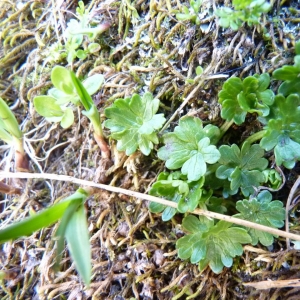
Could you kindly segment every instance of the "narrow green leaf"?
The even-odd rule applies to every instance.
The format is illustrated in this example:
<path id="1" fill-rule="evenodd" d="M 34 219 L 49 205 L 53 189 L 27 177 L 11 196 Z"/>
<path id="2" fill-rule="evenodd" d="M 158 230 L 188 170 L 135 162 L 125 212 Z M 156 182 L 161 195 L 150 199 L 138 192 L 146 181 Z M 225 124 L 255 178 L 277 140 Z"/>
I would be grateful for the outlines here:
<path id="1" fill-rule="evenodd" d="M 94 104 L 94 103 L 91 97 L 88 93 L 84 86 L 76 76 L 73 72 L 70 71 L 70 77 L 72 81 L 73 86 L 74 86 L 82 104 L 86 110 L 87 111 L 91 110 L 90 109 Z"/>
<path id="2" fill-rule="evenodd" d="M 83 280 L 86 285 L 89 286 L 91 277 L 91 249 L 89 239 L 89 234 L 88 229 L 87 218 L 85 212 L 84 205 L 80 205 L 76 212 L 72 215 L 68 223 L 66 228 L 65 235 L 70 253 L 75 263 L 76 268 Z"/>
<path id="3" fill-rule="evenodd" d="M 65 200 L 45 209 L 41 212 L 40 212 L 21 221 L 8 226 L 0 231 L 0 243 L 6 242 L 6 241 L 19 238 L 20 237 L 29 235 L 36 231 L 40 229 L 51 225 L 60 219 L 69 205 L 72 200 L 66 200 Z"/>
<path id="4" fill-rule="evenodd" d="M 23 135 L 20 129 L 19 130 L 19 125 L 14 115 L 4 100 L 0 97 L 0 117 L 1 121 L 2 121 L 0 125 L 3 124 L 6 131 L 8 131 L 10 134 L 19 139 L 23 137 Z"/>

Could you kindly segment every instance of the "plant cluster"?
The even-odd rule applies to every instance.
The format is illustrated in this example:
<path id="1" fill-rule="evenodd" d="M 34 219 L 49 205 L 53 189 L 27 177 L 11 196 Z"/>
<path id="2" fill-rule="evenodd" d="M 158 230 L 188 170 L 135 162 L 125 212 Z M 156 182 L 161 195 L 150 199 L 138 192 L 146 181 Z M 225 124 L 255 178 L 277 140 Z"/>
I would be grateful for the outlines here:
<path id="1" fill-rule="evenodd" d="M 105 31 L 111 26 L 107 23 L 103 24 L 99 24 L 98 26 L 92 27 L 91 26 L 89 11 L 86 10 L 82 1 L 78 1 L 78 6 L 76 10 L 76 19 L 72 19 L 68 22 L 66 30 L 64 33 L 64 37 L 65 41 L 64 46 L 59 42 L 53 44 L 50 48 L 50 53 L 49 53 L 51 60 L 55 61 L 59 61 L 63 58 L 66 58 L 68 63 L 72 64 L 75 58 L 83 60 L 90 54 L 98 52 L 101 48 L 100 44 L 95 42 L 96 37 Z M 84 38 L 87 38 L 89 42 L 88 42 L 86 46 L 82 47 L 83 45 Z"/>
<path id="2" fill-rule="evenodd" d="M 190 20 L 192 22 L 197 25 L 201 24 L 200 23 L 199 13 L 201 4 L 202 4 L 202 0 L 190 0 L 190 4 L 191 8 L 190 9 L 187 7 L 183 5 L 181 8 L 182 12 L 176 14 L 176 18 L 180 21 Z"/>
<path id="3" fill-rule="evenodd" d="M 281 184 L 282 180 L 276 170 L 267 167 L 274 164 L 291 169 L 300 158 L 300 42 L 297 42 L 294 66 L 284 66 L 274 71 L 272 79 L 283 81 L 276 92 L 269 88 L 271 79 L 269 74 L 253 75 L 242 80 L 236 77 L 229 78 L 224 84 L 219 94 L 219 102 L 222 106 L 221 115 L 226 123 L 220 128 L 211 124 L 204 126 L 202 121 L 197 117 L 185 116 L 180 119 L 173 132 L 164 132 L 160 141 L 158 131 L 166 121 L 163 113 L 158 113 L 160 101 L 148 92 L 141 96 L 136 94 L 124 99 L 117 99 L 110 107 L 105 109 L 106 120 L 104 126 L 110 129 L 112 139 L 117 140 L 117 149 L 130 155 L 139 150 L 145 155 L 155 155 L 156 145 L 163 143 L 156 153 L 158 157 L 170 171 L 159 174 L 149 193 L 172 201 L 177 204 L 177 208 L 167 207 L 161 204 L 150 204 L 150 211 L 162 214 L 162 219 L 167 222 L 177 213 L 184 214 L 181 227 L 187 234 L 175 242 L 179 257 L 198 264 L 201 270 L 208 266 L 218 274 L 224 267 L 232 267 L 233 258 L 243 254 L 242 244 L 250 243 L 255 245 L 259 242 L 266 247 L 273 243 L 274 235 L 254 229 L 238 226 L 222 221 L 217 222 L 204 216 L 196 217 L 190 214 L 197 208 L 223 213 L 231 210 L 235 206 L 235 217 L 278 229 L 283 226 L 285 214 L 282 201 L 272 199 L 272 195 L 268 190 L 261 191 L 261 184 L 266 189 L 278 188 Z M 55 234 L 57 241 L 57 261 L 61 258 L 65 238 L 78 271 L 87 285 L 91 282 L 91 253 L 84 204 L 90 193 L 87 189 L 78 189 L 73 195 L 17 223 L 0 230 L 0 242 L 18 238 L 50 225 L 60 220 L 60 224 Z M 48 95 L 34 97 L 33 101 L 36 111 L 50 122 L 60 122 L 65 129 L 74 123 L 73 107 L 81 104 L 85 110 L 81 112 L 88 117 L 93 125 L 95 138 L 104 154 L 109 152 L 103 135 L 99 112 L 91 97 L 101 86 L 104 80 L 102 75 L 95 75 L 81 82 L 73 72 L 63 67 L 57 66 L 52 69 L 51 78 L 54 87 L 48 91 Z M 14 116 L 4 101 L 0 98 L 0 138 L 10 144 L 14 142 L 19 148 L 22 143 L 22 133 Z M 222 144 L 222 137 L 234 122 L 238 126 L 245 122 L 251 113 L 264 129 L 254 133 L 239 145 Z M 98 33 L 91 28 L 86 32 L 87 17 L 82 2 L 77 10 L 82 24 L 73 21 L 74 29 L 69 25 L 69 33 L 75 40 L 84 34 L 89 34 L 92 39 Z M 240 20 L 254 23 L 259 13 L 266 11 L 270 7 L 263 1 L 236 1 L 232 2 L 237 10 L 249 9 L 255 16 Z M 195 15 L 198 11 L 202 1 L 191 1 Z M 274 158 L 267 156 L 265 151 L 273 151 Z M 75 33 L 75 22 L 80 27 Z M 77 48 L 73 48 L 72 61 Z M 235 21 L 235 27 L 241 21 Z"/>
<path id="4" fill-rule="evenodd" d="M 220 18 L 219 20 L 220 26 L 226 28 L 230 27 L 234 30 L 238 30 L 242 25 L 245 21 L 250 26 L 257 24 L 259 24 L 260 18 L 263 13 L 267 13 L 271 8 L 270 4 L 264 0 L 233 0 L 232 3 L 234 9 L 228 8 L 230 7 L 225 7 L 221 8 L 216 11 L 216 15 Z"/>
<path id="5" fill-rule="evenodd" d="M 271 8 L 271 4 L 263 0 L 233 0 L 232 3 L 233 9 L 229 7 L 224 7 L 220 8 L 215 11 L 215 15 L 219 18 L 219 23 L 221 27 L 227 28 L 229 27 L 234 30 L 238 30 L 242 25 L 245 21 L 249 26 L 257 25 L 260 21 L 261 15 L 268 12 Z M 176 14 L 177 20 L 182 21 L 190 20 L 194 24 L 201 25 L 200 8 L 202 4 L 202 0 L 190 0 L 190 8 L 184 5 L 181 6 L 181 12 Z"/>

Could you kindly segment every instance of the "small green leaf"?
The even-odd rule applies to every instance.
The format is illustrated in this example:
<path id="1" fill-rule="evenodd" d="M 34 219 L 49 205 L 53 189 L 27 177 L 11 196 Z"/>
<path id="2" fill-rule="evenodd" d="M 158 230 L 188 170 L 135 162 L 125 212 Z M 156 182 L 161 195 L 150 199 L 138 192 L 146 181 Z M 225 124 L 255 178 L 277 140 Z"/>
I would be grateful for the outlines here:
<path id="1" fill-rule="evenodd" d="M 203 68 L 200 66 L 199 65 L 196 69 L 196 75 L 198 76 L 202 74 L 203 72 Z"/>
<path id="2" fill-rule="evenodd" d="M 70 71 L 64 67 L 59 66 L 55 66 L 52 70 L 51 75 L 51 80 L 55 88 L 59 89 L 60 90 L 66 94 L 73 95 L 75 92 L 75 87 L 72 80 Z"/>
<path id="3" fill-rule="evenodd" d="M 158 150 L 158 157 L 161 159 L 166 161 L 166 165 L 170 170 L 181 168 L 182 173 L 186 175 L 189 181 L 198 181 L 206 172 L 207 167 L 206 164 L 212 164 L 218 161 L 220 157 L 220 153 L 214 145 L 210 145 L 210 140 L 207 136 L 208 131 L 213 131 L 212 124 L 209 129 L 203 128 L 201 119 L 187 116 L 180 119 L 179 124 L 175 129 L 173 133 L 168 133 L 163 136 L 164 140 L 165 146 Z"/>
<path id="4" fill-rule="evenodd" d="M 67 128 L 71 126 L 74 122 L 74 114 L 71 108 L 66 108 L 66 111 L 65 109 L 64 114 L 62 118 L 60 123 L 62 127 L 63 128 Z"/>
<path id="5" fill-rule="evenodd" d="M 36 96 L 33 101 L 35 109 L 41 116 L 49 118 L 54 117 L 62 118 L 60 117 L 62 117 L 64 113 L 60 106 L 59 104 L 58 106 L 56 99 L 50 96 Z"/>
<path id="6" fill-rule="evenodd" d="M 216 171 L 216 176 L 221 179 L 228 179 L 230 183 L 231 190 L 236 194 L 240 187 L 242 192 L 246 197 L 254 192 L 254 187 L 258 187 L 262 181 L 264 183 L 265 178 L 262 172 L 267 167 L 268 163 L 267 159 L 263 158 L 264 152 L 262 148 L 258 144 L 251 145 L 248 143 L 244 143 L 240 151 L 237 145 L 233 144 L 231 147 L 226 145 L 222 145 L 219 150 L 220 150 L 221 156 L 219 163 L 222 164 Z"/>
<path id="7" fill-rule="evenodd" d="M 243 249 L 241 244 L 243 244 L 251 242 L 251 238 L 245 229 L 234 227 L 230 227 L 232 224 L 221 221 L 215 225 L 211 222 L 203 224 L 200 220 L 193 216 L 188 216 L 183 220 L 184 228 L 189 229 L 192 233 L 180 238 L 176 243 L 176 247 L 178 250 L 178 256 L 182 259 L 190 259 L 192 263 L 199 263 L 200 269 L 204 269 L 208 264 L 214 273 L 220 273 L 224 266 L 228 267 L 232 266 L 233 258 L 234 257 L 243 253 Z"/>
<path id="8" fill-rule="evenodd" d="M 259 193 L 257 197 L 249 200 L 241 200 L 237 202 L 236 207 L 239 212 L 235 217 L 270 227 L 275 228 L 281 228 L 284 224 L 285 214 L 285 210 L 281 201 L 277 200 L 271 201 L 272 197 L 271 193 L 267 191 L 262 191 L 264 192 Z M 275 235 L 252 228 L 247 228 L 248 232 L 252 239 L 252 244 L 255 245 L 259 242 L 266 246 L 270 246 L 273 242 L 273 238 Z"/>
<path id="9" fill-rule="evenodd" d="M 75 263 L 76 268 L 83 280 L 86 285 L 89 286 L 91 278 L 91 249 L 89 239 L 89 234 L 88 229 L 87 218 L 85 212 L 84 205 L 82 204 L 72 216 L 69 221 L 66 228 L 65 235 L 70 253 Z"/>
<path id="10" fill-rule="evenodd" d="M 96 43 L 90 43 L 88 46 L 88 50 L 90 53 L 94 53 L 100 51 L 101 47 L 100 44 Z"/>
<path id="11" fill-rule="evenodd" d="M 158 143 L 158 139 L 156 131 L 161 128 L 165 121 L 163 114 L 159 114 L 155 115 L 159 107 L 159 99 L 153 99 L 152 93 L 146 93 L 141 97 L 135 93 L 131 98 L 121 99 L 117 99 L 112 106 L 112 107 L 105 109 L 105 115 L 109 119 L 105 121 L 104 125 L 111 130 L 111 137 L 118 140 L 117 145 L 118 150 L 122 151 L 126 151 L 126 154 L 129 155 L 135 152 L 139 148 L 144 155 L 149 155 L 153 147 L 153 145 Z"/>
<path id="12" fill-rule="evenodd" d="M 76 51 L 76 54 L 77 58 L 82 59 L 80 60 L 84 60 L 87 56 L 87 53 L 83 50 L 80 49 Z"/>
<path id="13" fill-rule="evenodd" d="M 184 213 L 188 211 L 193 211 L 198 205 L 201 198 L 202 192 L 202 187 L 204 183 L 204 178 L 202 178 L 198 181 L 194 182 L 187 182 L 187 178 L 180 172 L 175 172 L 171 173 L 163 172 L 158 177 L 157 181 L 153 184 L 149 193 L 151 195 L 162 197 L 179 204 L 177 210 L 172 208 L 172 209 L 160 204 L 152 203 L 150 204 L 149 208 L 151 212 L 156 213 L 162 212 L 164 210 L 163 216 L 163 220 L 169 220 L 174 216 L 176 212 Z"/>
<path id="14" fill-rule="evenodd" d="M 93 95 L 94 94 L 100 89 L 104 82 L 104 76 L 101 74 L 96 74 L 89 77 L 85 80 L 83 81 L 83 85 L 84 87 L 87 91 L 89 95 Z"/>
<path id="15" fill-rule="evenodd" d="M 4 100 L 0 97 L 0 119 L 1 121 L 0 126 L 16 138 L 20 138 L 19 139 L 23 137 L 23 135 L 20 129 L 19 130 L 19 125 L 14 115 Z"/>

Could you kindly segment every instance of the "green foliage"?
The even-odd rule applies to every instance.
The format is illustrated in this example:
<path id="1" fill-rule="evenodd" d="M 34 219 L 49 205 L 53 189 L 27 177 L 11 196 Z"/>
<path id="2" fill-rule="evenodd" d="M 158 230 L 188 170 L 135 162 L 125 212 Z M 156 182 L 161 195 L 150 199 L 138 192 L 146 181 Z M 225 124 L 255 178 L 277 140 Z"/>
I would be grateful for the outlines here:
<path id="1" fill-rule="evenodd" d="M 185 6 L 184 5 L 181 7 L 182 11 L 182 13 L 178 13 L 176 14 L 176 18 L 180 21 L 190 20 L 192 22 L 197 25 L 201 24 L 200 23 L 200 19 L 198 15 L 200 10 L 200 7 L 202 3 L 202 0 L 190 0 L 190 4 L 191 8 L 189 9 Z"/>
<path id="2" fill-rule="evenodd" d="M 91 274 L 91 253 L 88 234 L 88 230 L 86 218 L 84 210 L 84 203 L 89 194 L 84 189 L 78 189 L 76 192 L 62 201 L 51 206 L 38 213 L 28 217 L 23 220 L 10 225 L 5 228 L 0 230 L 0 243 L 16 239 L 23 236 L 29 235 L 36 231 L 49 226 L 61 219 L 64 228 L 63 230 L 59 229 L 59 236 L 61 239 L 66 238 L 71 254 L 77 269 L 86 284 L 89 286 Z M 62 250 L 61 243 L 59 249 L 60 250 L 59 255 Z"/>
<path id="3" fill-rule="evenodd" d="M 179 124 L 172 133 L 166 133 L 163 137 L 165 146 L 158 150 L 158 157 L 161 159 L 166 161 L 166 167 L 172 170 L 180 168 L 183 175 L 187 175 L 188 181 L 198 181 L 201 177 L 205 175 L 207 168 L 206 164 L 212 164 L 217 162 L 220 157 L 220 154 L 215 145 L 210 145 L 211 140 L 216 141 L 220 133 L 218 128 L 216 126 L 210 125 L 203 127 L 201 120 L 198 118 L 186 116 L 180 119 Z"/>
<path id="4" fill-rule="evenodd" d="M 121 151 L 126 151 L 127 156 L 133 153 L 139 148 L 144 155 L 149 155 L 152 149 L 154 144 L 158 144 L 157 130 L 161 128 L 165 121 L 163 114 L 156 114 L 159 108 L 159 99 L 154 99 L 151 93 L 147 92 L 142 97 L 135 93 L 131 98 L 117 99 L 110 108 L 105 109 L 105 115 L 109 119 L 105 121 L 104 125 L 111 130 L 111 138 L 118 140 L 117 145 L 117 149 Z"/>
<path id="5" fill-rule="evenodd" d="M 243 249 L 242 244 L 251 242 L 251 238 L 245 229 L 235 227 L 231 227 L 232 224 L 220 220 L 215 226 L 214 221 L 206 219 L 204 216 L 199 218 L 189 215 L 183 219 L 182 225 L 184 229 L 191 233 L 179 239 L 176 243 L 176 247 L 178 250 L 178 256 L 182 259 L 190 259 L 191 263 L 198 263 L 201 270 L 203 270 L 208 264 L 214 273 L 220 273 L 225 265 L 227 268 L 232 266 L 234 257 L 243 253 Z"/>
<path id="6" fill-rule="evenodd" d="M 267 169 L 263 171 L 263 173 L 265 177 L 265 183 L 268 183 L 271 188 L 276 190 L 280 187 L 282 183 L 282 179 L 280 175 L 276 170 L 272 169 Z"/>
<path id="7" fill-rule="evenodd" d="M 281 68 L 278 69 L 274 71 L 272 75 L 275 79 L 284 81 L 279 88 L 278 92 L 282 94 L 286 97 L 291 94 L 297 93 L 300 97 L 300 76 L 299 78 L 300 72 L 300 42 L 297 42 L 295 47 L 296 53 L 297 54 L 294 58 L 294 64 L 293 66 L 285 65 Z"/>
<path id="8" fill-rule="evenodd" d="M 97 36 L 101 34 L 109 28 L 110 24 L 101 24 L 91 28 L 91 18 L 88 11 L 85 10 L 84 4 L 81 0 L 78 3 L 79 6 L 76 10 L 76 19 L 72 19 L 68 22 L 66 30 L 64 33 L 65 40 L 65 44 L 57 43 L 53 44 L 49 50 L 48 57 L 49 61 L 58 61 L 66 57 L 69 64 L 72 64 L 75 58 L 83 60 L 90 54 L 98 52 L 101 48 L 100 44 L 94 42 Z M 85 46 L 82 46 L 84 39 L 86 39 L 90 42 Z"/>
<path id="9" fill-rule="evenodd" d="M 102 85 L 104 81 L 103 75 L 97 74 L 90 77 L 81 83 L 72 71 L 60 66 L 56 66 L 52 69 L 51 76 L 51 80 L 55 88 L 50 89 L 47 96 L 36 96 L 33 101 L 36 111 L 50 122 L 60 122 L 63 128 L 68 128 L 74 123 L 74 116 L 72 108 L 68 106 L 71 102 L 76 105 L 82 103 L 86 110 L 82 112 L 92 121 L 95 130 L 102 132 L 99 113 L 98 113 L 97 109 L 90 96 L 94 94 Z"/>
<path id="10" fill-rule="evenodd" d="M 285 98 L 282 94 L 276 96 L 270 115 L 266 120 L 268 121 L 265 127 L 266 132 L 260 143 L 261 147 L 268 151 L 274 149 L 275 159 L 277 166 L 284 165 L 285 167 L 290 169 L 294 167 L 296 161 L 300 159 L 300 97 L 296 94 L 292 94 Z"/>
<path id="11" fill-rule="evenodd" d="M 5 142 L 10 145 L 14 145 L 19 151 L 20 148 L 23 149 L 23 145 L 21 139 L 23 138 L 23 134 L 20 129 L 17 121 L 13 113 L 10 109 L 9 107 L 4 100 L 0 97 L 0 139 L 1 139 Z"/>
<path id="12" fill-rule="evenodd" d="M 234 10 L 228 7 L 224 7 L 220 9 L 216 10 L 216 15 L 220 18 L 219 21 L 220 26 L 226 28 L 230 27 L 234 30 L 238 30 L 242 26 L 243 22 L 247 22 L 248 25 L 251 26 L 255 24 L 259 24 L 261 14 L 266 13 L 271 9 L 271 5 L 264 0 L 233 0 L 232 3 Z"/>
<path id="13" fill-rule="evenodd" d="M 264 154 L 263 150 L 258 144 L 251 145 L 245 142 L 240 150 L 238 146 L 234 144 L 231 147 L 226 145 L 222 145 L 219 149 L 221 156 L 219 162 L 221 165 L 216 172 L 216 176 L 221 179 L 228 179 L 230 182 L 230 187 L 234 194 L 237 193 L 240 187 L 244 196 L 248 196 L 254 192 L 254 187 L 258 187 L 261 183 L 265 181 L 265 177 L 262 171 L 267 168 L 268 163 L 267 159 L 263 158 Z"/>
<path id="14" fill-rule="evenodd" d="M 273 104 L 274 100 L 274 95 L 273 91 L 267 88 L 270 83 L 270 78 L 269 74 L 265 73 L 260 75 L 249 76 L 242 81 L 240 78 L 234 77 L 229 78 L 224 84 L 221 91 L 219 93 L 219 102 L 222 106 L 221 116 L 228 121 L 233 119 L 235 123 L 239 125 L 244 122 L 247 113 L 256 113 L 262 116 L 267 116 L 270 110 L 269 106 Z"/>
<path id="15" fill-rule="evenodd" d="M 177 210 L 171 207 L 167 207 L 159 203 L 151 202 L 149 206 L 150 211 L 154 213 L 159 213 L 163 211 L 162 218 L 163 221 L 167 221 L 171 219 L 177 212 L 184 213 L 189 211 L 193 211 L 198 205 L 202 195 L 202 188 L 204 181 L 203 176 L 200 180 L 192 182 L 187 182 L 187 177 L 178 171 L 173 173 L 163 172 L 158 175 L 157 181 L 153 184 L 151 189 L 149 192 L 150 195 L 162 197 L 169 200 L 173 201 L 178 204 Z"/>
<path id="16" fill-rule="evenodd" d="M 284 224 L 285 214 L 285 210 L 281 201 L 277 200 L 272 200 L 272 196 L 270 192 L 266 191 L 262 191 L 254 198 L 241 200 L 236 203 L 236 207 L 239 212 L 235 217 L 267 226 L 274 228 L 281 228 Z M 252 239 L 252 244 L 255 245 L 259 242 L 266 246 L 270 246 L 273 242 L 273 236 L 272 234 L 255 229 L 252 228 L 248 228 L 248 232 Z"/>

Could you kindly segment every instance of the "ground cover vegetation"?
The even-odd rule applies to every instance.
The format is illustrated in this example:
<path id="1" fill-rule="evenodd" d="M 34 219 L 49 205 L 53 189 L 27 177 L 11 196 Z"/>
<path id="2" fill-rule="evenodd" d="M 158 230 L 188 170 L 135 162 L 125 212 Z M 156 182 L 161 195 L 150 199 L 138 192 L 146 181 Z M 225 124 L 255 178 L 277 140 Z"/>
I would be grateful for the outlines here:
<path id="1" fill-rule="evenodd" d="M 250 299 L 260 294 L 261 299 L 269 299 L 270 294 L 259 291 L 259 280 L 274 279 L 273 299 L 293 299 L 298 292 L 297 273 L 299 242 L 297 200 L 297 173 L 300 156 L 300 90 L 299 86 L 300 56 L 299 28 L 295 24 L 299 12 L 293 4 L 233 0 L 231 4 L 191 1 L 183 5 L 172 1 L 131 2 L 127 1 L 64 2 L 60 7 L 33 1 L 25 3 L 0 2 L 3 11 L 0 24 L 3 49 L 1 56 L 0 138 L 4 143 L 1 147 L 1 180 L 0 191 L 3 195 L 0 233 L 2 269 L 0 273 L 3 299 L 52 298 L 84 299 L 194 299 L 198 297 L 228 299 Z M 69 251 L 64 250 L 64 239 Z M 140 199 L 150 200 L 149 204 Z"/>

